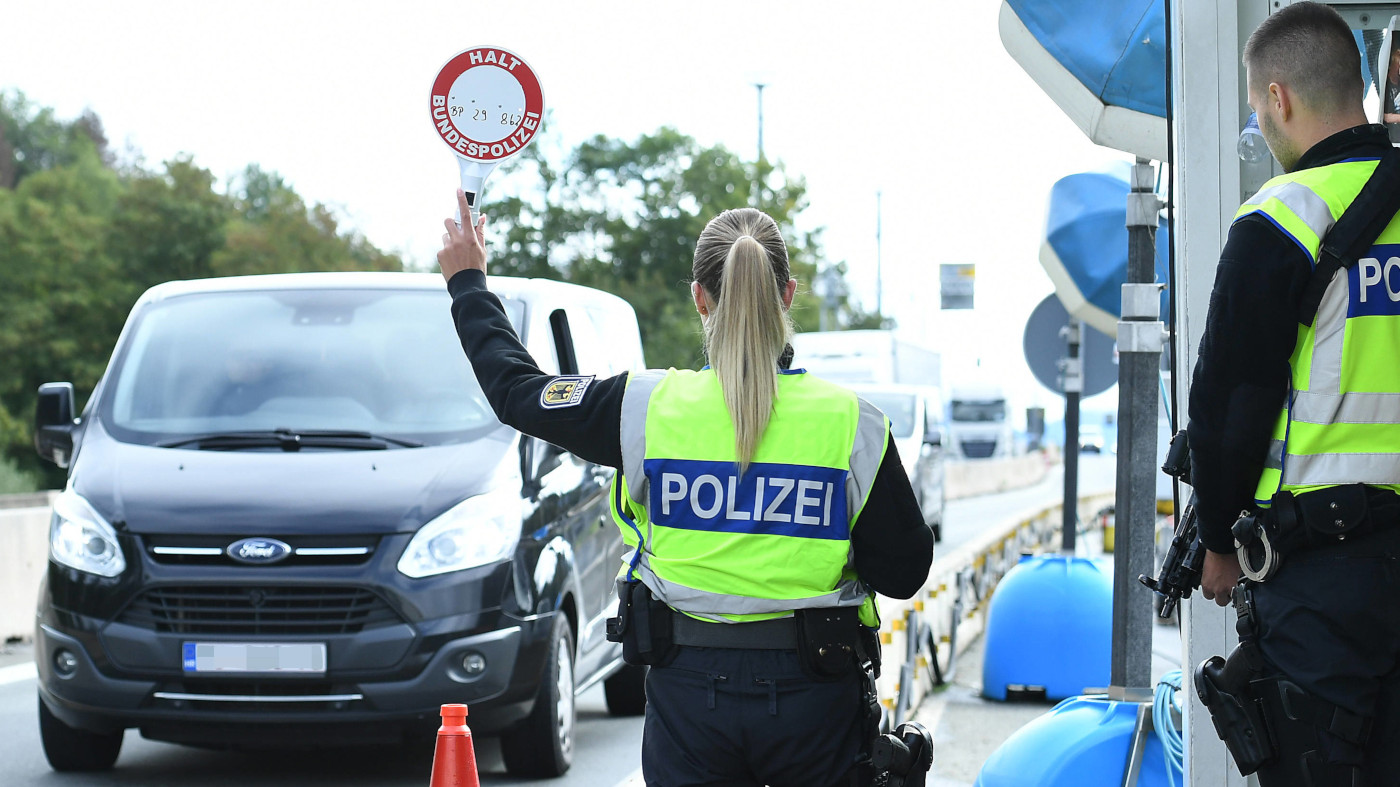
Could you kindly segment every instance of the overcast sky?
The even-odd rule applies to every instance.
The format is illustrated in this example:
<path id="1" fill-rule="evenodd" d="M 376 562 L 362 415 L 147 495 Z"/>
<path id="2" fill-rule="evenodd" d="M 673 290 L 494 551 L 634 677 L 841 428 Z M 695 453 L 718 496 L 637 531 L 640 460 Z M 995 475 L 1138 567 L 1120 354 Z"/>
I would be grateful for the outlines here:
<path id="1" fill-rule="evenodd" d="M 101 116 L 114 148 L 134 147 L 151 166 L 184 151 L 222 179 L 253 163 L 282 174 L 308 200 L 329 203 L 375 244 L 423 265 L 431 264 L 459 176 L 455 160 L 428 121 L 429 86 L 446 59 L 469 46 L 488 44 L 510 49 L 527 59 L 541 80 L 553 123 L 542 140 L 563 150 L 596 133 L 630 139 L 668 124 L 706 144 L 724 144 L 750 161 L 757 151 L 756 81 L 763 81 L 765 154 L 807 180 L 811 204 L 802 221 L 806 228 L 822 227 L 829 259 L 850 263 L 852 287 L 868 308 L 876 303 L 876 191 L 883 191 L 883 302 L 905 331 L 944 352 L 946 377 L 977 364 L 1010 386 L 1018 407 L 1040 403 L 1055 415 L 1062 401 L 1033 382 L 1020 350 L 1025 319 L 1052 286 L 1037 261 L 1048 191 L 1057 178 L 1127 160 L 1126 155 L 1090 144 L 1005 52 L 997 33 L 998 2 L 704 2 L 286 2 L 42 2 L 10 0 L 4 9 L 5 44 L 0 49 L 0 89 L 18 89 L 67 120 L 89 107 Z M 971 313 L 938 312 L 938 264 L 976 263 L 977 308 Z M 483 211 L 490 215 L 491 180 L 482 194 Z M 1113 406 L 1102 396 L 1088 405 Z"/>

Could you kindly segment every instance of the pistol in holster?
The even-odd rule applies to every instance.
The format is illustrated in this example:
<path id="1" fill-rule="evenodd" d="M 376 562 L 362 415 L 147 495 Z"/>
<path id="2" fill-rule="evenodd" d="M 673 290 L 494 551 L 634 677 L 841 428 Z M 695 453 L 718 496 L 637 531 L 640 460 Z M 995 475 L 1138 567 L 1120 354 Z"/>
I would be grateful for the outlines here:
<path id="1" fill-rule="evenodd" d="M 649 588 L 639 581 L 620 581 L 618 615 L 606 621 L 606 637 L 609 641 L 621 643 L 624 662 L 634 665 L 656 665 L 669 661 L 674 654 L 673 613 L 669 606 L 653 597 Z"/>

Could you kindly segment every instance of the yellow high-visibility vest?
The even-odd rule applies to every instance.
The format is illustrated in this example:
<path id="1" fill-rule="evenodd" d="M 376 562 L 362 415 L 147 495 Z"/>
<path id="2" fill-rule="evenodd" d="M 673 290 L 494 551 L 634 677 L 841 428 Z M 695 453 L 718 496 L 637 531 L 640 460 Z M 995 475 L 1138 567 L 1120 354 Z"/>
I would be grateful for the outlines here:
<path id="1" fill-rule="evenodd" d="M 867 500 L 887 445 L 888 421 L 880 411 L 847 390 L 801 372 L 780 373 L 772 416 L 746 472 L 739 474 L 733 426 L 715 372 L 670 370 L 632 374 L 624 396 L 621 417 L 623 472 L 614 477 L 613 514 L 632 550 L 624 569 L 670 607 L 703 619 L 734 622 L 781 617 L 801 608 L 860 606 L 865 624 L 876 625 L 873 597 L 854 572 L 850 535 L 854 521 Z"/>
<path id="2" fill-rule="evenodd" d="M 1328 286 L 1312 326 L 1299 324 L 1297 342 L 1290 360 L 1290 391 L 1276 422 L 1269 453 L 1255 490 L 1256 503 L 1264 507 L 1278 490 L 1297 494 L 1341 484 L 1362 483 L 1400 491 L 1400 320 L 1400 220 L 1393 219 L 1357 265 L 1339 271 Z M 1271 180 L 1237 212 L 1236 220 L 1259 213 L 1271 221 L 1317 264 L 1323 238 L 1354 200 L 1378 164 L 1376 159 L 1356 159 L 1286 174 Z"/>

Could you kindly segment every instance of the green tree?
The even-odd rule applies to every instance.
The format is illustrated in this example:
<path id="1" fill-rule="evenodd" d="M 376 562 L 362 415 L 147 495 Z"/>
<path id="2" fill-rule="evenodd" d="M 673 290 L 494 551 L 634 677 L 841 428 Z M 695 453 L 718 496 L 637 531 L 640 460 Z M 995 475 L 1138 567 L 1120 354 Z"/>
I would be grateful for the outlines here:
<path id="1" fill-rule="evenodd" d="M 484 210 L 492 218 L 493 274 L 556 278 L 609 291 L 629 301 L 637 312 L 649 365 L 694 368 L 704 363 L 700 330 L 688 289 L 695 241 L 707 222 L 721 211 L 753 204 L 753 168 L 723 146 L 707 147 L 674 129 L 664 128 L 630 142 L 598 136 L 579 144 L 557 167 L 535 146 L 503 174 L 505 198 L 493 198 Z M 761 207 L 778 221 L 787 242 L 793 274 L 802 284 L 791 313 L 799 328 L 816 329 L 820 305 L 810 290 L 822 253 L 819 233 L 799 230 L 793 222 L 806 205 L 805 182 L 787 175 L 779 163 L 765 178 Z"/>
<path id="2" fill-rule="evenodd" d="M 51 109 L 36 106 L 19 91 L 0 92 L 0 188 L 13 188 L 26 177 L 43 171 L 73 164 L 90 154 L 96 154 L 98 160 L 110 166 L 111 160 L 102 123 L 95 113 L 88 110 L 75 122 L 65 123 L 56 119 Z"/>
<path id="3" fill-rule="evenodd" d="M 221 276 L 284 272 L 355 270 L 395 271 L 404 269 L 401 260 L 376 248 L 361 235 L 342 230 L 332 210 L 320 203 L 310 207 L 280 176 L 250 164 L 232 183 L 228 196 L 232 213 L 226 227 L 226 240 L 211 258 L 211 274 Z"/>
<path id="4" fill-rule="evenodd" d="M 71 165 L 28 175 L 15 191 L 0 189 L 0 358 L 5 359 L 0 377 L 0 441 L 23 470 L 34 471 L 39 466 L 30 444 L 30 423 L 37 386 L 57 373 L 74 382 L 82 399 L 99 379 L 129 301 L 116 260 L 105 250 L 107 228 L 120 188 L 116 174 L 102 167 L 93 154 Z"/>
<path id="5" fill-rule="evenodd" d="M 46 486 L 62 484 L 63 473 L 37 459 L 32 447 L 32 419 L 37 386 L 51 380 L 72 380 L 80 408 L 100 378 L 130 308 L 145 289 L 163 281 L 222 275 L 322 270 L 402 270 L 399 258 L 376 248 L 361 235 L 342 227 L 333 210 L 322 204 L 308 205 L 280 176 L 249 166 L 225 194 L 215 190 L 215 177 L 188 157 L 177 158 L 152 171 L 135 164 L 118 171 L 108 151 L 100 119 L 89 111 L 69 123 L 28 102 L 21 93 L 0 94 L 0 464 L 14 467 L 8 478 L 40 478 Z"/>

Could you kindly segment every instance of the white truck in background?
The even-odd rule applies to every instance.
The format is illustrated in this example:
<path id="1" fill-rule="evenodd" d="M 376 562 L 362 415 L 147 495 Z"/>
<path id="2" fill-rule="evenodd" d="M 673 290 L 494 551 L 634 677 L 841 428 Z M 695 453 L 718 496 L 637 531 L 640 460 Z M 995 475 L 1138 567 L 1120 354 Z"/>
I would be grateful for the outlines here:
<path id="1" fill-rule="evenodd" d="M 898 337 L 891 331 L 859 330 L 849 331 L 800 333 L 794 336 L 793 368 L 804 368 L 818 376 L 850 388 L 887 415 L 899 457 L 910 481 L 926 523 L 932 528 L 936 540 L 941 540 L 945 506 L 942 398 L 938 386 L 941 370 L 941 356 L 936 352 Z"/>
<path id="2" fill-rule="evenodd" d="M 901 337 L 888 330 L 853 330 L 797 333 L 793 338 L 794 355 L 793 366 L 807 369 L 817 375 L 839 383 L 891 383 L 936 388 L 940 385 L 941 357 L 939 353 Z"/>
<path id="3" fill-rule="evenodd" d="M 1013 456 L 1014 434 L 1003 387 L 996 383 L 981 381 L 977 382 L 963 382 L 950 386 L 948 394 L 947 438 L 944 445 L 952 456 L 961 459 L 983 459 Z"/>

